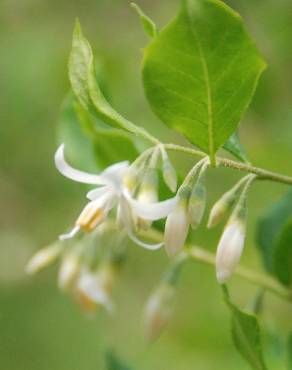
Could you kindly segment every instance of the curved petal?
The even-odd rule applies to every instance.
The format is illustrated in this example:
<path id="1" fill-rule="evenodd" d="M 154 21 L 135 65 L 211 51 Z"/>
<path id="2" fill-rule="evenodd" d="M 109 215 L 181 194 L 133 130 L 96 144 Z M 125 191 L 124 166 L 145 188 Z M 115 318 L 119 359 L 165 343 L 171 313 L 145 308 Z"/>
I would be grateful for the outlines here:
<path id="1" fill-rule="evenodd" d="M 136 244 L 146 249 L 151 250 L 156 250 L 161 248 L 164 244 L 163 242 L 156 244 L 150 244 L 142 241 L 134 235 L 132 231 L 128 230 L 128 235 L 131 240 Z"/>
<path id="2" fill-rule="evenodd" d="M 108 180 L 101 176 L 88 173 L 75 169 L 68 164 L 65 159 L 64 152 L 64 144 L 61 144 L 57 150 L 55 154 L 55 164 L 60 173 L 66 177 L 71 179 L 72 180 L 82 183 L 91 184 L 106 185 L 110 182 Z"/>
<path id="3" fill-rule="evenodd" d="M 111 165 L 104 170 L 101 174 L 101 176 L 110 176 L 119 172 L 123 171 L 127 169 L 129 165 L 129 161 L 123 161 L 121 162 L 116 163 L 112 165 Z"/>
<path id="4" fill-rule="evenodd" d="M 100 197 L 102 196 L 109 191 L 109 188 L 106 186 L 102 186 L 104 187 L 97 188 L 92 190 L 87 193 L 87 198 L 92 201 L 96 200 Z"/>
<path id="5" fill-rule="evenodd" d="M 171 198 L 167 200 L 155 203 L 146 203 L 138 201 L 132 198 L 128 191 L 125 191 L 124 194 L 131 208 L 135 214 L 142 219 L 155 221 L 166 217 L 173 211 L 177 203 L 177 197 Z"/>

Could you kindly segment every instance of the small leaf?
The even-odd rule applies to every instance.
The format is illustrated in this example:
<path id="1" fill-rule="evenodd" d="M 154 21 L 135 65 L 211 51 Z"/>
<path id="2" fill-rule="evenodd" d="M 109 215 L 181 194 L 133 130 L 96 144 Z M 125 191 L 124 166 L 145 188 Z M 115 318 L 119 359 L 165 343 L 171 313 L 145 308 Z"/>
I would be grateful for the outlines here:
<path id="1" fill-rule="evenodd" d="M 63 103 L 62 113 L 59 120 L 58 133 L 59 142 L 65 143 L 66 151 L 66 155 L 71 163 L 75 166 L 88 171 L 93 171 L 100 170 L 115 162 L 125 160 L 133 161 L 139 154 L 132 136 L 122 130 L 110 128 L 102 122 L 98 120 L 84 109 L 74 98 L 70 93 Z"/>
<path id="2" fill-rule="evenodd" d="M 135 125 L 120 115 L 109 103 L 104 96 L 96 79 L 94 58 L 91 47 L 89 43 L 82 33 L 80 24 L 77 20 L 73 36 L 72 49 L 69 64 L 69 76 L 73 92 L 83 108 L 89 111 L 105 123 L 116 128 L 121 128 L 127 131 L 135 134 L 139 134 L 143 131 L 145 132 L 145 136 L 149 136 L 143 128 L 139 128 Z"/>
<path id="3" fill-rule="evenodd" d="M 94 154 L 94 145 L 87 131 L 80 124 L 76 111 L 78 103 L 75 99 L 72 93 L 67 96 L 62 105 L 57 131 L 58 141 L 65 144 L 66 150 L 66 155 L 71 163 L 78 168 L 89 171 L 93 171 L 98 169 L 96 165 Z"/>
<path id="4" fill-rule="evenodd" d="M 157 36 L 158 32 L 157 28 L 155 24 L 142 10 L 137 4 L 133 3 L 131 3 L 131 6 L 135 9 L 139 16 L 142 24 L 147 35 L 151 38 L 153 38 Z"/>
<path id="5" fill-rule="evenodd" d="M 230 299 L 226 285 L 223 290 L 225 300 L 231 312 L 231 325 L 233 342 L 235 346 L 239 352 L 247 361 L 253 369 L 258 370 L 267 370 L 266 366 L 264 363 L 261 346 L 261 342 L 259 325 L 256 317 L 250 314 L 245 313 L 236 307 L 230 300 Z"/>
<path id="6" fill-rule="evenodd" d="M 284 285 L 291 286 L 292 282 L 292 217 L 283 229 L 278 238 L 275 247 L 274 255 L 273 260 L 274 273 L 277 277 Z"/>
<path id="7" fill-rule="evenodd" d="M 245 31 L 242 20 L 239 15 L 222 2 L 218 0 L 183 0 L 181 10 L 175 20 L 162 30 L 146 49 L 143 64 L 143 76 L 145 92 L 152 109 L 164 123 L 184 135 L 187 139 L 207 153 L 213 158 L 216 152 L 226 141 L 236 129 L 244 112 L 249 104 L 254 93 L 258 79 L 265 67 L 265 63 L 260 56 L 253 42 Z"/>
<path id="8" fill-rule="evenodd" d="M 240 160 L 244 162 L 249 163 L 247 155 L 243 146 L 240 140 L 238 132 L 236 131 L 235 133 L 231 135 L 231 136 L 228 140 L 224 145 L 223 148 L 228 151 Z"/>
<path id="9" fill-rule="evenodd" d="M 114 352 L 109 350 L 109 351 L 106 352 L 106 357 L 105 355 L 106 361 L 106 370 L 130 370 L 130 368 L 128 367 L 120 361 L 120 360 L 114 353 Z"/>
<path id="10" fill-rule="evenodd" d="M 257 243 L 259 247 L 261 253 L 265 268 L 271 273 L 273 273 L 274 269 L 273 261 L 276 245 L 277 240 L 281 232 L 289 220 L 292 216 L 292 191 L 289 191 L 283 198 L 268 209 L 266 213 L 259 221 L 257 227 Z"/>

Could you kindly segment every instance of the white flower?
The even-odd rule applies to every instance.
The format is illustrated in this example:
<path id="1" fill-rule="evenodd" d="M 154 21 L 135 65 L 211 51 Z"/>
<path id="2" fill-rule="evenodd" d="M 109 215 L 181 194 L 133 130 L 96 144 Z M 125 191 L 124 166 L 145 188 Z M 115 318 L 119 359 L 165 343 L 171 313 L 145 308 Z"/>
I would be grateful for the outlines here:
<path id="1" fill-rule="evenodd" d="M 167 218 L 165 226 L 165 247 L 168 254 L 172 256 L 181 251 L 186 240 L 188 233 L 190 224 L 188 214 L 188 200 L 185 198 L 179 198 L 176 206 L 174 210 Z"/>
<path id="2" fill-rule="evenodd" d="M 238 218 L 228 223 L 222 235 L 218 246 L 216 258 L 216 269 L 217 279 L 220 284 L 226 283 L 232 275 L 240 259 L 243 250 L 245 237 L 245 223 L 240 219 Z"/>
<path id="3" fill-rule="evenodd" d="M 70 289 L 74 286 L 77 279 L 79 275 L 81 266 L 80 255 L 76 253 L 72 252 L 70 252 L 65 255 L 62 261 L 59 271 L 58 280 L 58 284 L 59 288 L 64 290 L 69 289 Z"/>
<path id="4" fill-rule="evenodd" d="M 74 237 L 80 230 L 89 232 L 96 228 L 99 224 L 105 220 L 110 210 L 117 206 L 119 215 L 119 220 L 126 229 L 130 238 L 136 243 L 144 248 L 153 249 L 158 249 L 164 244 L 162 243 L 152 245 L 139 240 L 134 234 L 134 224 L 133 220 L 137 217 L 145 220 L 154 221 L 168 216 L 173 210 L 177 202 L 176 197 L 162 202 L 148 203 L 135 200 L 124 184 L 123 180 L 129 167 L 129 162 L 121 162 L 110 166 L 98 175 L 86 173 L 73 168 L 67 163 L 64 157 L 64 145 L 62 144 L 58 149 L 55 155 L 55 163 L 58 170 L 65 176 L 75 181 L 100 186 L 86 194 L 90 201 L 85 207 L 78 218 L 73 229 L 67 234 L 59 236 L 63 240 Z"/>

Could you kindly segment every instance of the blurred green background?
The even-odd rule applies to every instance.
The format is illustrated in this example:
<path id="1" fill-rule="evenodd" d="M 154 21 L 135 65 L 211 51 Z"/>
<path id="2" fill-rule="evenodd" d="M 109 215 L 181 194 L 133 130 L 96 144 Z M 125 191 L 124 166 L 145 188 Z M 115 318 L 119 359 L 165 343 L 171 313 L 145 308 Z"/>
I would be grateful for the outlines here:
<path id="1" fill-rule="evenodd" d="M 25 275 L 24 268 L 29 258 L 36 250 L 52 241 L 71 224 L 84 203 L 85 187 L 62 178 L 54 168 L 53 155 L 57 145 L 56 130 L 61 103 L 68 90 L 67 63 L 75 17 L 79 17 L 85 33 L 106 64 L 106 74 L 115 107 L 136 123 L 147 127 L 162 138 L 169 138 L 173 136 L 152 114 L 144 97 L 139 68 L 143 47 L 147 42 L 137 17 L 126 0 L 0 0 L 0 286 L 0 370 L 98 370 L 104 368 L 103 353 L 110 346 L 135 370 L 219 370 L 244 370 L 249 368 L 232 346 L 229 329 L 229 313 L 223 303 L 220 289 L 216 282 L 213 268 L 194 263 L 188 264 L 181 279 L 174 318 L 165 332 L 157 342 L 151 345 L 145 343 L 142 330 L 141 313 L 145 300 L 157 282 L 168 261 L 164 251 L 150 252 L 131 246 L 128 261 L 120 277 L 115 294 L 118 310 L 114 318 L 102 313 L 94 320 L 88 320 L 69 298 L 60 293 L 56 286 L 56 268 L 52 268 L 32 278 Z M 231 0 L 227 2 L 240 12 L 268 63 L 269 67 L 261 80 L 253 103 L 241 126 L 241 137 L 252 162 L 257 165 L 291 175 L 292 102 L 292 0 Z M 265 351 L 270 369 L 284 369 L 284 355 L 280 343 L 292 329 L 290 306 L 268 294 L 266 309 L 262 319 Z M 268 183 L 254 185 L 250 195 L 249 233 L 243 263 L 261 269 L 260 261 L 254 242 L 255 219 L 287 190 L 287 186 Z M 179 5 L 179 0 L 145 1 L 138 2 L 160 27 L 173 17 Z M 212 171 L 208 178 L 209 205 L 238 178 L 238 174 L 223 169 Z M 257 289 L 235 277 L 230 285 L 234 300 L 246 308 L 251 302 Z M 214 251 L 221 229 L 206 231 L 205 224 L 191 238 L 196 243 Z M 193 159 L 183 156 L 185 169 L 190 168 Z M 281 335 L 281 341 L 274 339 L 275 331 Z"/>

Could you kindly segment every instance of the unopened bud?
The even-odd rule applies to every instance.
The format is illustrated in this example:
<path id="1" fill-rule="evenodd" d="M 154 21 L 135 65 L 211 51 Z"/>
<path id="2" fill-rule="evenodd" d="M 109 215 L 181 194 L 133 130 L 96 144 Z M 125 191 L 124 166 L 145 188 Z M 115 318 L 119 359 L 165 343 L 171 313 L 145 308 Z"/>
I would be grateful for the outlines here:
<path id="1" fill-rule="evenodd" d="M 168 284 L 160 285 L 150 297 L 146 305 L 145 309 L 144 318 L 145 336 L 148 341 L 153 341 L 158 338 L 161 333 L 169 322 L 171 318 L 173 311 L 174 305 L 175 289 L 172 285 Z"/>
<path id="2" fill-rule="evenodd" d="M 70 252 L 64 256 L 63 260 L 60 267 L 58 278 L 58 284 L 59 288 L 64 290 L 69 289 L 71 289 L 74 285 L 75 284 L 80 272 L 81 266 L 81 261 L 80 254 L 78 253 Z"/>
<path id="3" fill-rule="evenodd" d="M 145 173 L 144 178 L 139 190 L 138 196 L 138 200 L 142 203 L 151 204 L 149 203 L 154 203 L 158 201 L 158 180 L 156 171 L 154 169 L 150 169 Z M 140 219 L 138 219 L 138 227 L 144 230 L 148 230 L 151 226 L 151 221 Z"/>
<path id="4" fill-rule="evenodd" d="M 183 247 L 187 237 L 189 228 L 188 207 L 188 198 L 180 197 L 174 210 L 167 218 L 165 226 L 165 247 L 167 252 L 171 257 L 181 251 Z"/>
<path id="5" fill-rule="evenodd" d="M 79 280 L 77 284 L 77 297 L 79 302 L 82 306 L 87 312 L 92 312 L 96 310 L 99 306 L 104 306 L 109 312 L 113 312 L 113 304 L 111 298 L 115 273 L 114 267 L 110 264 L 106 264 L 102 266 L 96 271 L 94 273 L 86 268 L 84 268 L 81 272 Z"/>
<path id="6" fill-rule="evenodd" d="M 208 224 L 208 228 L 211 228 L 215 226 L 222 221 L 222 220 L 231 209 L 236 201 L 239 197 L 239 194 L 240 190 L 245 183 L 249 181 L 249 179 L 253 179 L 254 178 L 249 175 L 243 178 L 231 189 L 224 194 L 223 195 L 214 205 L 211 210 L 209 217 Z"/>
<path id="7" fill-rule="evenodd" d="M 229 280 L 233 273 L 241 257 L 244 245 L 245 235 L 245 223 L 239 219 L 235 219 L 226 225 L 218 245 L 216 257 L 216 271 L 217 279 L 220 284 L 224 284 Z"/>
<path id="8" fill-rule="evenodd" d="M 188 207 L 189 217 L 190 223 L 193 229 L 197 228 L 198 226 L 201 222 L 204 214 L 206 202 L 206 190 L 203 184 L 199 183 L 196 183 L 194 187 L 190 198 Z"/>
<path id="9" fill-rule="evenodd" d="M 33 256 L 29 262 L 26 267 L 26 272 L 29 274 L 33 274 L 38 272 L 45 268 L 55 261 L 59 256 L 61 252 L 61 248 L 60 244 L 54 244 L 39 251 Z"/>

